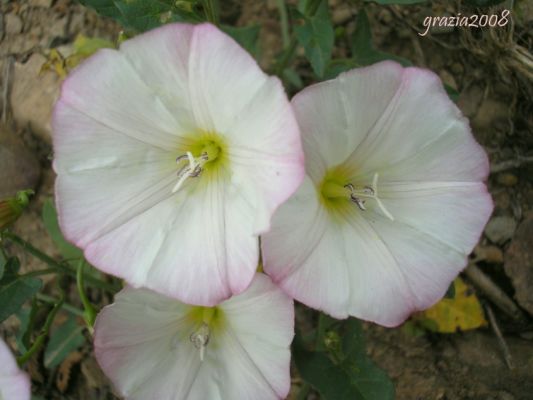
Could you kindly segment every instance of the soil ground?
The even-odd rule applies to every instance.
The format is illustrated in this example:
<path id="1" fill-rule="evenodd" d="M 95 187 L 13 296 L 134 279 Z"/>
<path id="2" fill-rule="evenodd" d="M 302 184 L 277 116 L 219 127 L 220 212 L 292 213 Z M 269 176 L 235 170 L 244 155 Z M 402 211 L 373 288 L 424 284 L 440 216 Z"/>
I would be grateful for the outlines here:
<path id="1" fill-rule="evenodd" d="M 415 65 L 432 69 L 459 94 L 457 104 L 470 120 L 474 135 L 487 151 L 491 161 L 491 173 L 488 184 L 495 203 L 494 214 L 472 257 L 472 262 L 518 307 L 521 317 L 501 309 L 499 301 L 487 287 L 475 285 L 477 295 L 494 313 L 501 336 L 494 334 L 494 322 L 484 329 L 447 335 L 429 333 L 414 337 L 401 328 L 386 329 L 366 323 L 368 353 L 395 380 L 397 400 L 533 400 L 533 256 L 533 182 L 532 143 L 533 111 L 533 63 L 531 54 L 533 19 L 533 2 L 515 1 L 512 23 L 499 29 L 435 28 L 425 37 L 418 36 L 425 16 L 497 12 L 514 2 L 508 1 L 496 8 L 472 9 L 458 1 L 437 1 L 421 6 L 382 6 L 366 4 L 377 48 L 410 59 Z M 115 23 L 70 0 L 1 1 L 0 38 L 0 68 L 3 88 L 9 89 L 1 100 L 3 114 L 0 144 L 8 143 L 17 161 L 3 166 L 0 196 L 17 189 L 20 181 L 28 185 L 34 184 L 37 192 L 28 211 L 13 228 L 16 232 L 50 254 L 58 255 L 41 222 L 40 214 L 44 200 L 53 195 L 54 174 L 51 168 L 50 114 L 62 80 L 53 71 L 39 72 L 51 49 L 56 48 L 67 55 L 77 34 L 115 40 L 120 29 Z M 100 372 L 88 346 L 70 356 L 51 376 L 34 361 L 28 367 L 37 393 L 47 399 L 113 399 L 112 389 Z M 223 1 L 222 17 L 239 25 L 260 24 L 261 65 L 268 70 L 281 45 L 279 16 L 275 1 Z M 349 56 L 350 40 L 362 2 L 331 0 L 330 9 L 338 34 L 334 58 Z M 309 66 L 302 56 L 293 63 L 307 84 L 311 75 Z M 32 258 L 21 253 L 23 268 L 27 271 L 44 267 Z M 0 330 L 10 340 L 18 322 L 11 317 Z M 48 280 L 46 289 L 52 293 L 57 282 Z M 300 382 L 295 376 L 293 393 L 297 392 Z M 92 298 L 101 304 L 112 299 Z M 504 340 L 509 350 L 507 356 L 500 339 Z M 469 273 L 465 280 L 476 283 Z M 318 398 L 312 392 L 308 399 Z"/>

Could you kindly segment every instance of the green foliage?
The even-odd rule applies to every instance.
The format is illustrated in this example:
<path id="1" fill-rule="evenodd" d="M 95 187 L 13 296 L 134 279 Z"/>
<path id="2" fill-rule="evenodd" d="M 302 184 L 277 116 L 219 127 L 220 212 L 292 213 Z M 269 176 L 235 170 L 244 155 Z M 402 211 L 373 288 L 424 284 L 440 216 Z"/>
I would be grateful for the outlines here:
<path id="1" fill-rule="evenodd" d="M 235 27 L 228 25 L 224 25 L 220 27 L 224 32 L 231 36 L 256 59 L 259 54 L 258 43 L 260 30 L 260 26 L 256 25 L 252 25 L 243 27 Z"/>
<path id="2" fill-rule="evenodd" d="M 361 325 L 358 320 L 352 319 L 339 323 L 329 319 L 320 325 L 315 351 L 311 351 L 300 335 L 296 336 L 293 348 L 294 361 L 303 379 L 317 390 L 325 400 L 351 399 L 356 400 L 388 400 L 394 398 L 394 386 L 384 371 L 378 368 L 366 355 Z M 340 325 L 339 329 L 333 329 L 334 325 Z"/>
<path id="3" fill-rule="evenodd" d="M 5 265 L 5 270 L 0 281 L 0 304 L 2 305 L 0 308 L 0 323 L 11 315 L 19 311 L 25 301 L 34 296 L 42 287 L 42 282 L 40 279 L 18 275 L 18 271 L 20 266 L 18 258 L 13 257 L 8 259 Z"/>
<path id="4" fill-rule="evenodd" d="M 78 324 L 76 318 L 71 316 L 65 323 L 55 329 L 51 335 L 47 346 L 45 350 L 44 359 L 44 365 L 48 368 L 53 368 L 60 364 L 68 355 L 70 353 L 76 350 L 84 344 L 85 338 L 82 332 L 83 332 L 84 327 Z"/>
<path id="5" fill-rule="evenodd" d="M 99 13 L 105 16 L 115 19 L 128 30 L 139 32 L 143 32 L 162 25 L 169 22 L 200 22 L 202 18 L 197 9 L 197 1 L 152 0 L 154 1 L 136 0 L 79 0 L 84 5 L 93 8 Z"/>
<path id="6" fill-rule="evenodd" d="M 364 66 L 376 63 L 385 60 L 393 60 L 398 62 L 404 66 L 409 66 L 413 64 L 410 61 L 404 58 L 375 49 L 374 44 L 373 46 L 370 24 L 365 10 L 361 10 L 358 15 L 356 23 L 356 29 L 353 36 L 351 48 L 353 57 L 356 63 L 360 66 Z"/>
<path id="7" fill-rule="evenodd" d="M 322 0 L 316 12 L 312 15 L 304 15 L 295 11 L 303 21 L 303 25 L 295 26 L 294 31 L 299 44 L 304 48 L 306 57 L 310 62 L 314 72 L 318 77 L 322 78 L 326 68 L 331 58 L 334 42 L 335 35 L 326 0 Z"/>
<path id="8" fill-rule="evenodd" d="M 47 199 L 43 205 L 42 214 L 43 222 L 48 233 L 57 247 L 61 254 L 66 259 L 79 259 L 83 257 L 82 251 L 67 241 L 63 236 L 59 227 L 56 210 L 51 199 Z"/>

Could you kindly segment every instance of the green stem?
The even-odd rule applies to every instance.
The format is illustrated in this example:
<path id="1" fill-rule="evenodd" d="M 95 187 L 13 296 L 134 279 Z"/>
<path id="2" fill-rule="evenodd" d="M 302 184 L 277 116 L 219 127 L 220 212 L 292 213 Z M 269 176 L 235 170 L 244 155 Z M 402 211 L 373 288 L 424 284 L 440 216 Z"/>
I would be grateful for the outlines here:
<path id="1" fill-rule="evenodd" d="M 44 325 L 39 335 L 36 339 L 33 344 L 28 351 L 24 354 L 17 358 L 17 362 L 20 367 L 27 362 L 34 354 L 38 352 L 43 345 L 49 333 L 50 328 L 60 308 L 62 307 L 64 299 L 63 296 L 59 300 L 54 306 L 48 315 Z"/>
<path id="2" fill-rule="evenodd" d="M 16 244 L 36 258 L 47 264 L 50 268 L 62 273 L 64 273 L 74 277 L 76 276 L 76 272 L 68 266 L 57 261 L 18 236 L 10 232 L 5 232 L 2 234 L 2 238 L 6 238 Z M 99 280 L 90 275 L 84 273 L 84 276 L 88 283 L 95 287 L 106 290 L 110 293 L 115 293 L 117 290 L 114 285 Z"/>
<path id="3" fill-rule="evenodd" d="M 47 269 L 31 271 L 27 273 L 19 275 L 18 278 L 26 278 L 31 277 L 44 275 L 49 274 L 57 273 L 57 270 L 53 268 L 49 268 Z"/>
<path id="4" fill-rule="evenodd" d="M 76 277 L 77 283 L 77 287 L 80 298 L 84 307 L 84 318 L 89 328 L 92 328 L 94 324 L 96 316 L 96 312 L 93 306 L 90 302 L 84 290 L 84 286 L 83 279 L 84 277 L 83 272 L 83 268 L 85 263 L 83 259 L 78 264 Z"/>
<path id="5" fill-rule="evenodd" d="M 287 47 L 282 56 L 275 69 L 275 74 L 281 78 L 282 78 L 283 72 L 287 67 L 289 63 L 293 58 L 295 52 L 297 48 L 297 39 L 293 34 Z M 312 0 L 309 4 L 307 8 L 306 13 L 307 17 L 313 17 L 317 12 L 322 0 Z"/>
<path id="6" fill-rule="evenodd" d="M 276 0 L 276 4 L 278 8 L 280 16 L 283 47 L 285 50 L 289 45 L 290 41 L 289 34 L 289 30 L 288 15 L 285 0 Z"/>
<path id="7" fill-rule="evenodd" d="M 84 317 L 84 315 L 83 311 L 69 303 L 63 302 L 62 307 L 64 310 L 72 314 L 80 317 Z M 37 293 L 36 298 L 41 301 L 46 303 L 53 304 L 58 303 L 59 299 L 41 293 Z"/>
<path id="8" fill-rule="evenodd" d="M 325 348 L 325 344 L 324 339 L 326 328 L 326 317 L 324 313 L 320 312 L 319 315 L 317 331 L 316 344 L 316 351 L 323 351 Z"/>
<path id="9" fill-rule="evenodd" d="M 207 20 L 213 24 L 218 26 L 219 24 L 218 11 L 219 10 L 217 0 L 204 0 L 203 2 L 205 15 Z"/>

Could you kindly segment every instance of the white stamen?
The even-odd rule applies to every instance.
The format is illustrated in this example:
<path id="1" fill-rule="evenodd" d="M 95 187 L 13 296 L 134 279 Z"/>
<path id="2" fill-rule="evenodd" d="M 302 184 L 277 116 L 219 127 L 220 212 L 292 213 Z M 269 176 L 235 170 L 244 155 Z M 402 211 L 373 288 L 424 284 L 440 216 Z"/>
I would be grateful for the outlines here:
<path id="1" fill-rule="evenodd" d="M 355 203 L 362 211 L 366 210 L 365 205 L 364 207 L 365 202 L 360 198 L 370 198 L 376 201 L 378 206 L 385 216 L 389 218 L 393 222 L 394 218 L 390 212 L 386 208 L 379 198 L 378 195 L 377 185 L 379 176 L 377 172 L 373 176 L 372 187 L 365 187 L 361 190 L 356 190 L 351 183 L 343 186 L 351 191 L 350 197 L 351 201 Z"/>
<path id="2" fill-rule="evenodd" d="M 209 326 L 204 322 L 197 331 L 190 335 L 190 340 L 199 351 L 200 359 L 202 362 L 204 359 L 205 349 L 209 342 L 210 337 L 210 333 Z"/>
<path id="3" fill-rule="evenodd" d="M 187 179 L 187 178 L 192 177 L 197 177 L 201 173 L 203 164 L 208 160 L 204 155 L 200 156 L 200 163 L 193 157 L 192 153 L 188 151 L 185 155 L 179 156 L 176 160 L 177 164 L 184 160 L 186 155 L 189 164 L 179 170 L 178 175 L 179 178 L 172 190 L 172 193 L 176 193 Z"/>

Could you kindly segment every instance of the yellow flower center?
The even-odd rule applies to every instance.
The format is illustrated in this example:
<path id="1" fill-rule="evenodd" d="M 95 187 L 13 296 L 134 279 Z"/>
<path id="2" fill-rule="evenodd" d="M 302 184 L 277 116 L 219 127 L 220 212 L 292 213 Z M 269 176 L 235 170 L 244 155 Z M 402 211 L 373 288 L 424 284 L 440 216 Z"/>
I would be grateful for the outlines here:
<path id="1" fill-rule="evenodd" d="M 196 178 L 207 175 L 207 181 L 216 176 L 227 167 L 228 160 L 226 143 L 221 136 L 215 133 L 203 133 L 203 134 L 192 136 L 186 140 L 188 143 L 181 151 L 180 155 L 176 159 L 179 168 L 177 173 L 178 179 L 172 190 L 173 193 L 177 192 L 185 183 L 190 178 Z"/>
<path id="2" fill-rule="evenodd" d="M 337 167 L 327 172 L 322 182 L 319 186 L 320 198 L 325 207 L 331 212 L 342 215 L 346 215 L 347 207 L 354 204 L 362 211 L 367 211 L 366 202 L 370 200 L 374 201 L 383 214 L 394 222 L 394 218 L 386 208 L 378 196 L 378 182 L 379 176 L 377 172 L 373 175 L 372 183 L 369 185 L 355 185 L 350 182 L 344 169 Z"/>

